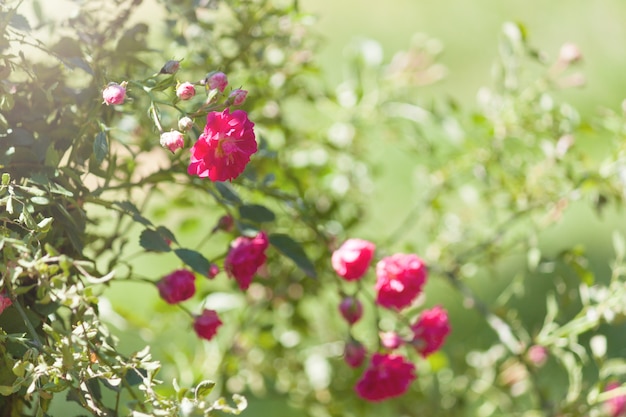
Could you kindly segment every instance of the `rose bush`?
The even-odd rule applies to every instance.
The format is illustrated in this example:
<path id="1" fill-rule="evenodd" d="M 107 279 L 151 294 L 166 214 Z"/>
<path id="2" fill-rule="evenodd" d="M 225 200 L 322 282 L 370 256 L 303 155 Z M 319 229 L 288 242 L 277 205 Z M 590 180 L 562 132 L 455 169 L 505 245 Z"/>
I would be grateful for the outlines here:
<path id="1" fill-rule="evenodd" d="M 608 267 L 598 268 L 576 239 L 564 239 L 557 251 L 544 244 L 567 223 L 571 210 L 619 211 L 624 198 L 624 120 L 620 111 L 607 110 L 595 119 L 582 115 L 553 90 L 579 84 L 573 71 L 582 53 L 569 43 L 553 60 L 530 47 L 523 26 L 505 24 L 494 86 L 480 91 L 477 109 L 464 110 L 447 101 L 425 106 L 419 89 L 436 79 L 440 66 L 422 38 L 387 62 L 371 58 L 372 42 L 357 43 L 348 52 L 346 78 L 336 89 L 326 87 L 312 61 L 316 38 L 307 27 L 311 19 L 293 3 L 278 5 L 266 1 L 198 2 L 187 0 L 155 3 L 168 16 L 162 29 L 134 19 L 141 0 L 75 3 L 73 12 L 54 19 L 48 2 L 34 1 L 34 16 L 25 17 L 20 0 L 0 4 L 0 141 L 1 272 L 0 283 L 0 409 L 3 415 L 214 415 L 218 412 L 242 413 L 249 399 L 276 398 L 296 415 L 326 416 L 375 415 L 615 415 L 623 412 L 622 383 L 626 368 L 620 355 L 619 322 L 626 314 L 623 305 L 626 244 L 619 230 L 611 231 Z M 364 227 L 365 210 L 371 207 L 371 155 L 388 151 L 384 138 L 396 139 L 418 182 L 382 228 Z M 585 150 L 589 142 L 607 144 L 591 158 Z"/>

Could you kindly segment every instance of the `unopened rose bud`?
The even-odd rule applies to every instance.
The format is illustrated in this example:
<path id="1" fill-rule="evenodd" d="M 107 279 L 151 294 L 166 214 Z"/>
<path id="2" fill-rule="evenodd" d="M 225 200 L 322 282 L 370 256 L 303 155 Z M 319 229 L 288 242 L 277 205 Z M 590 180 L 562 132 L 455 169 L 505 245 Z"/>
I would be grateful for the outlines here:
<path id="1" fill-rule="evenodd" d="M 363 309 L 362 305 L 358 299 L 354 297 L 349 296 L 344 298 L 341 302 L 339 306 L 339 310 L 341 314 L 347 322 L 351 325 L 357 322 L 361 317 L 363 313 Z"/>
<path id="2" fill-rule="evenodd" d="M 220 230 L 222 230 L 228 232 L 232 230 L 234 224 L 234 220 L 232 216 L 228 215 L 223 215 L 225 216 L 220 217 L 216 226 L 215 229 Z"/>
<path id="3" fill-rule="evenodd" d="M 212 72 L 207 75 L 204 81 L 205 84 L 209 86 L 209 89 L 217 89 L 222 93 L 228 85 L 228 80 L 226 75 L 222 72 Z"/>
<path id="4" fill-rule="evenodd" d="M 220 270 L 219 266 L 211 262 L 207 276 L 209 279 L 213 279 L 216 275 L 217 276 L 220 271 Z"/>
<path id="5" fill-rule="evenodd" d="M 127 82 L 123 82 L 120 84 L 114 82 L 110 82 L 107 86 L 102 93 L 104 104 L 109 105 L 116 105 L 123 104 L 125 99 L 126 93 L 126 88 Z"/>
<path id="6" fill-rule="evenodd" d="M 186 132 L 192 129 L 194 124 L 193 120 L 189 117 L 186 116 L 179 119 L 178 123 L 178 127 L 180 131 Z"/>
<path id="7" fill-rule="evenodd" d="M 177 97 L 182 100 L 188 100 L 195 96 L 196 93 L 195 88 L 193 84 L 189 82 L 185 82 L 183 83 L 178 85 L 176 92 Z"/>
<path id="8" fill-rule="evenodd" d="M 569 42 L 562 45 L 559 52 L 559 60 L 567 64 L 573 63 L 578 61 L 582 59 L 582 54 L 580 50 L 576 44 Z"/>
<path id="9" fill-rule="evenodd" d="M 234 89 L 230 94 L 228 98 L 228 101 L 232 103 L 232 105 L 239 106 L 245 102 L 248 92 L 248 91 L 240 89 Z"/>
<path id="10" fill-rule="evenodd" d="M 344 358 L 345 362 L 351 367 L 356 368 L 360 366 L 363 362 L 365 358 L 366 354 L 366 350 L 364 346 L 360 342 L 356 340 L 351 340 L 345 345 Z"/>
<path id="11" fill-rule="evenodd" d="M 168 132 L 163 132 L 160 137 L 160 143 L 162 147 L 167 148 L 173 153 L 177 150 L 184 147 L 184 139 L 183 134 L 175 130 Z"/>
<path id="12" fill-rule="evenodd" d="M 179 70 L 180 66 L 180 61 L 176 60 L 168 60 L 160 70 L 160 74 L 174 74 Z"/>
<path id="13" fill-rule="evenodd" d="M 535 366 L 540 367 L 544 365 L 548 358 L 548 350 L 544 346 L 538 345 L 534 345 L 529 348 L 527 355 L 530 362 L 532 362 Z"/>

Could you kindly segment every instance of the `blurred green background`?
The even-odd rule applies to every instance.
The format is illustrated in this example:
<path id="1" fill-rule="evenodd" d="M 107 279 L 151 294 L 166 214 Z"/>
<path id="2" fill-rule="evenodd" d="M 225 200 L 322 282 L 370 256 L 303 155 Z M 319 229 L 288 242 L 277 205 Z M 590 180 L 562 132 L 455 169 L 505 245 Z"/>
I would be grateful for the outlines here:
<path id="1" fill-rule="evenodd" d="M 603 106 L 619 109 L 626 90 L 626 78 L 622 75 L 626 64 L 626 3 L 622 0 L 515 1 L 499 0 L 456 1 L 450 0 L 390 0 L 386 2 L 347 0 L 301 0 L 301 10 L 310 12 L 319 17 L 316 29 L 323 37 L 323 47 L 319 52 L 318 59 L 329 85 L 335 85 L 342 81 L 344 53 L 346 46 L 355 39 L 370 38 L 380 43 L 386 62 L 397 52 L 407 48 L 414 33 L 424 33 L 440 41 L 444 49 L 439 62 L 447 67 L 447 77 L 437 84 L 423 88 L 423 100 L 452 98 L 468 109 L 473 106 L 478 88 L 491 83 L 491 66 L 497 54 L 497 46 L 502 26 L 505 21 L 518 21 L 528 29 L 530 44 L 554 59 L 561 45 L 568 41 L 578 44 L 585 58 L 580 68 L 588 81 L 584 87 L 560 93 L 575 103 L 582 112 L 593 113 Z M 390 144 L 386 144 L 370 159 L 376 168 L 373 196 L 366 221 L 361 228 L 370 238 L 387 232 L 412 204 L 411 196 L 415 189 L 411 155 Z M 558 226 L 546 234 L 546 241 L 554 251 L 561 242 L 574 239 L 586 242 L 599 272 L 606 271 L 604 254 L 610 250 L 610 232 L 620 219 L 614 215 L 599 219 L 589 212 L 576 210 Z M 469 337 L 480 339 L 486 330 L 477 315 L 468 313 L 460 305 L 460 297 L 442 283 L 432 282 L 429 286 L 429 304 L 437 300 L 445 303 L 455 318 L 464 316 L 469 320 L 449 339 L 449 345 L 460 344 Z M 139 318 L 149 314 L 150 308 L 138 308 L 146 301 L 139 295 L 144 291 L 151 307 L 163 310 L 169 308 L 159 301 L 153 288 L 140 284 L 119 283 L 112 286 L 108 294 L 117 313 L 126 311 Z M 250 408 L 243 414 L 248 417 L 259 416 L 287 417 L 301 415 L 298 411 L 290 408 L 281 396 L 258 401 L 249 396 Z M 144 256 L 143 276 L 156 276 L 177 264 L 175 258 Z M 513 261 L 508 268 L 502 269 L 502 280 L 477 292 L 487 299 L 494 298 L 513 275 L 515 266 Z M 122 350 L 141 348 L 146 341 L 155 342 L 155 334 L 137 334 L 133 337 L 126 335 L 121 344 Z M 191 333 L 186 340 L 168 338 L 169 333 L 161 333 L 157 338 L 172 343 L 193 345 L 196 339 Z M 199 365 L 178 357 L 173 359 L 182 367 Z M 541 312 L 546 306 L 529 306 L 537 309 L 536 320 L 541 321 Z M 579 218 L 586 218 L 586 228 L 578 228 Z M 143 10 L 150 16 L 150 5 L 145 3 Z M 181 237 L 191 240 L 201 238 L 191 235 Z M 208 378 L 215 369 L 206 369 Z M 56 416 L 64 414 L 58 407 Z M 535 291 L 542 291 L 540 282 Z M 479 340 L 472 345 L 481 345 Z"/>

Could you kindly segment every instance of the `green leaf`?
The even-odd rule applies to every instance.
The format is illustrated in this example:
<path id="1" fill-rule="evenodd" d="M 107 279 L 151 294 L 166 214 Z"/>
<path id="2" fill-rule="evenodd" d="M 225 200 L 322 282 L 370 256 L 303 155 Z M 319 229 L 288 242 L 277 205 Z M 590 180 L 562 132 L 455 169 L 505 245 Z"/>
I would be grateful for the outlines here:
<path id="1" fill-rule="evenodd" d="M 158 226 L 156 230 L 164 239 L 168 239 L 172 242 L 178 243 L 173 233 L 167 228 L 163 226 Z"/>
<path id="2" fill-rule="evenodd" d="M 308 258 L 300 244 L 295 241 L 289 236 L 285 234 L 270 234 L 269 239 L 270 243 L 281 253 L 289 258 L 308 276 L 315 279 L 317 276 L 314 265 Z"/>
<path id="3" fill-rule="evenodd" d="M 258 223 L 271 222 L 275 220 L 275 214 L 270 210 L 264 206 L 255 204 L 251 204 L 247 205 L 243 205 L 239 207 L 239 212 L 241 217 L 249 220 L 253 222 Z"/>
<path id="4" fill-rule="evenodd" d="M 108 144 L 105 132 L 99 132 L 96 136 L 94 142 L 94 153 L 97 164 L 100 165 L 108 154 Z"/>
<path id="5" fill-rule="evenodd" d="M 208 273 L 210 267 L 210 263 L 203 255 L 196 251 L 188 249 L 177 249 L 173 251 L 184 263 L 190 267 L 195 271 L 200 274 L 205 275 Z"/>
<path id="6" fill-rule="evenodd" d="M 126 212 L 131 215 L 133 219 L 137 222 L 147 226 L 151 226 L 153 224 L 149 220 L 143 217 L 135 205 L 128 201 L 119 201 L 114 203 L 116 205 Z"/>
<path id="7" fill-rule="evenodd" d="M 2 185 L 8 185 L 10 182 L 10 174 L 8 173 L 3 173 L 2 176 Z"/>
<path id="8" fill-rule="evenodd" d="M 156 231 L 149 229 L 145 229 L 140 236 L 140 246 L 149 251 L 160 252 L 168 252 L 172 250 L 169 245 L 161 234 Z"/>
<path id="9" fill-rule="evenodd" d="M 200 382 L 200 383 L 195 389 L 195 394 L 194 392 L 195 399 L 196 401 L 200 401 L 205 397 L 211 393 L 214 388 L 216 384 L 214 381 L 208 380 L 207 380 Z"/>
<path id="10" fill-rule="evenodd" d="M 14 14 L 11 18 L 9 25 L 19 30 L 24 31 L 30 31 L 31 29 L 27 19 L 23 16 L 18 14 Z"/>
<path id="11" fill-rule="evenodd" d="M 216 188 L 222 197 L 229 202 L 237 204 L 242 204 L 242 202 L 233 189 L 228 183 L 220 182 L 216 182 L 215 185 Z"/>

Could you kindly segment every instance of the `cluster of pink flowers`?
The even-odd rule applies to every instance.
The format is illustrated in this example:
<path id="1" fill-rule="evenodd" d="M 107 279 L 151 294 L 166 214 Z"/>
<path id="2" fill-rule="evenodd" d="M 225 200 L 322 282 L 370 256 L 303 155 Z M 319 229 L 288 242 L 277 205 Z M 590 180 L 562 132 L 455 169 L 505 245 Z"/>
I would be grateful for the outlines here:
<path id="1" fill-rule="evenodd" d="M 259 232 L 255 237 L 239 237 L 234 240 L 224 262 L 224 269 L 229 277 L 235 279 L 242 290 L 246 290 L 260 267 L 266 262 L 265 252 L 269 245 L 269 241 L 266 232 Z M 179 269 L 161 278 L 156 284 L 160 297 L 169 304 L 177 304 L 192 298 L 196 292 L 195 273 L 185 269 Z M 205 308 L 200 316 L 194 316 L 193 328 L 199 337 L 210 340 L 215 336 L 219 327 L 223 324 L 216 311 Z M 217 264 L 211 263 L 206 274 L 207 279 L 212 279 L 219 274 L 220 269 Z M 232 224 L 231 216 L 224 216 L 218 221 L 218 225 Z M 0 307 L 2 307 L 2 298 L 0 294 Z"/>
<path id="2" fill-rule="evenodd" d="M 374 352 L 367 367 L 356 385 L 355 390 L 360 397 L 370 401 L 379 401 L 403 395 L 416 377 L 415 365 L 404 356 L 393 351 L 405 346 L 426 357 L 440 349 L 451 330 L 446 310 L 439 305 L 429 309 L 423 310 L 406 331 L 411 333 L 404 337 L 395 332 L 380 332 L 380 344 L 385 352 Z M 376 265 L 375 301 L 378 306 L 398 312 L 412 305 L 422 292 L 428 276 L 427 268 L 423 260 L 415 254 L 398 253 L 379 260 Z M 365 276 L 373 260 L 376 247 L 373 243 L 360 239 L 348 239 L 332 254 L 331 263 L 338 276 L 347 281 L 359 281 Z M 353 325 L 363 316 L 363 307 L 356 295 L 347 295 L 340 301 L 339 312 L 349 325 Z M 364 363 L 368 353 L 364 345 L 351 337 L 345 348 L 344 359 L 350 367 L 359 367 Z"/>
<path id="3" fill-rule="evenodd" d="M 203 79 L 194 83 L 187 81 L 176 84 L 175 93 L 178 100 L 187 101 L 196 96 L 196 85 L 205 86 L 208 96 L 207 101 L 201 105 L 205 108 L 224 109 L 220 111 L 211 111 L 207 113 L 204 131 L 192 147 L 188 169 L 189 174 L 216 181 L 228 181 L 237 178 L 245 169 L 251 157 L 258 150 L 254 128 L 254 123 L 249 120 L 246 112 L 242 110 L 230 111 L 230 106 L 240 106 L 246 101 L 248 91 L 241 89 L 234 89 L 227 96 L 222 95 L 228 85 L 228 78 L 223 72 L 215 71 L 210 73 Z M 163 131 L 157 116 L 155 113 L 155 123 L 160 132 L 160 145 L 173 153 L 185 147 L 184 133 L 192 129 L 194 122 L 189 116 L 183 116 L 178 123 L 178 130 Z M 128 83 L 126 81 L 119 84 L 114 82 L 109 83 L 102 91 L 103 102 L 107 105 L 124 105 L 127 92 L 126 88 Z M 159 74 L 174 74 L 180 69 L 180 61 L 170 60 L 164 65 Z M 225 97 L 223 104 L 217 104 L 218 97 Z"/>

